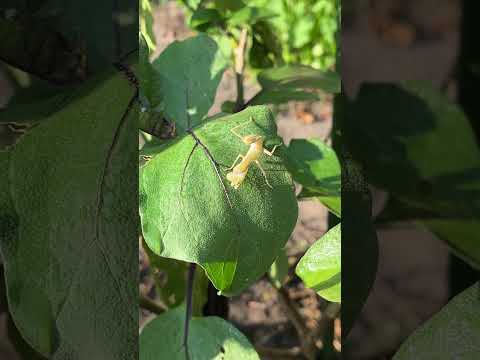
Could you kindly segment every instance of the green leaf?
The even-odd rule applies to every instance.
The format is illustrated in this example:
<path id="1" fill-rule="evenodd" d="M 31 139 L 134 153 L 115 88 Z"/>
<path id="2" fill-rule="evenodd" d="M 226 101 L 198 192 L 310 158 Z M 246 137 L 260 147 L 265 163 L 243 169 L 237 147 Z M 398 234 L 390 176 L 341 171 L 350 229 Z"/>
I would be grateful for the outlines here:
<path id="1" fill-rule="evenodd" d="M 57 111 L 61 110 L 65 106 L 74 98 L 74 90 L 70 88 L 53 95 L 33 101 L 30 103 L 9 103 L 7 108 L 0 109 L 0 124 L 3 123 L 11 124 L 29 127 L 47 118 Z"/>
<path id="2" fill-rule="evenodd" d="M 135 345 L 137 317 L 136 309 L 131 305 L 137 302 L 137 289 L 129 285 L 137 282 L 137 270 L 130 265 L 139 259 L 136 255 L 138 230 L 136 211 L 137 197 L 132 190 L 136 185 L 137 152 L 138 145 L 136 116 L 138 109 L 129 106 L 134 100 L 136 91 L 123 74 L 115 70 L 84 84 L 77 90 L 75 99 L 25 134 L 7 156 L 11 160 L 6 164 L 5 153 L 0 153 L 0 166 L 5 170 L 0 189 L 0 251 L 4 262 L 10 312 L 17 327 L 27 342 L 43 355 L 53 359 L 81 358 L 117 359 L 134 357 L 137 350 Z"/>
<path id="3" fill-rule="evenodd" d="M 205 32 L 211 27 L 216 26 L 222 23 L 223 21 L 222 15 L 216 9 L 208 8 L 198 8 L 192 15 L 190 22 L 190 27 L 199 31 Z"/>
<path id="4" fill-rule="evenodd" d="M 248 58 L 250 66 L 254 68 L 269 68 L 273 66 L 281 65 L 283 64 L 282 51 L 281 45 L 278 38 L 278 35 L 272 25 L 267 21 L 258 21 L 252 25 L 252 45 L 251 45 Z"/>
<path id="5" fill-rule="evenodd" d="M 260 21 L 268 19 L 276 16 L 277 15 L 268 8 L 250 7 L 244 7 L 238 11 L 234 12 L 228 20 L 228 25 L 233 26 L 241 26 L 252 25 Z"/>
<path id="6" fill-rule="evenodd" d="M 272 114 L 267 107 L 251 107 L 239 113 L 208 121 L 194 129 L 196 139 L 189 134 L 160 147 L 150 149 L 151 159 L 140 169 L 140 212 L 144 237 L 149 247 L 158 255 L 196 263 L 203 267 L 215 287 L 227 296 L 239 293 L 265 273 L 287 241 L 295 225 L 298 212 L 292 181 L 280 157 L 262 155 L 259 160 L 273 189 L 269 188 L 259 168 L 252 164 L 244 181 L 238 189 L 232 188 L 226 179 L 227 169 L 239 154 L 245 154 L 249 148 L 230 131 L 235 125 L 244 124 L 243 128 L 237 130 L 244 134 L 265 136 L 267 148 L 271 149 L 270 142 L 279 142 Z"/>
<path id="7" fill-rule="evenodd" d="M 142 245 L 149 260 L 150 270 L 156 285 L 157 295 L 162 302 L 169 307 L 176 307 L 184 302 L 186 286 L 186 273 L 188 264 L 184 262 L 158 256 L 150 250 L 150 249 L 143 238 Z"/>
<path id="8" fill-rule="evenodd" d="M 304 46 L 313 40 L 312 37 L 312 32 L 315 26 L 315 20 L 314 16 L 310 15 L 306 15 L 297 19 L 297 20 L 293 25 L 291 32 L 291 44 L 293 48 L 300 48 Z"/>
<path id="9" fill-rule="evenodd" d="M 378 262 L 378 246 L 376 233 L 371 216 L 372 212 L 370 191 L 358 166 L 351 158 L 349 154 L 342 150 L 342 213 L 351 215 L 342 217 L 342 261 L 347 264 L 342 271 L 342 293 L 344 298 L 349 299 L 342 304 L 342 335 L 346 338 L 361 311 L 373 285 L 376 274 Z"/>
<path id="10" fill-rule="evenodd" d="M 203 318 L 192 318 L 189 329 L 188 346 L 188 352 L 191 359 L 213 359 L 236 360 L 260 360 L 258 355 L 245 336 L 232 325 L 221 318 L 215 317 L 207 317 Z M 156 360 L 160 359 L 183 360 L 187 359 L 183 341 L 185 310 L 183 306 L 157 317 L 145 326 L 140 335 L 139 348 L 140 353 L 139 360 Z"/>
<path id="11" fill-rule="evenodd" d="M 290 101 L 301 101 L 310 102 L 319 100 L 319 96 L 317 93 L 297 90 L 287 89 L 274 89 L 266 91 L 261 91 L 256 95 L 249 101 L 249 105 L 277 104 L 282 104 L 286 103 Z"/>
<path id="12" fill-rule="evenodd" d="M 270 103 L 277 103 L 286 102 L 290 100 L 317 100 L 319 95 L 312 91 L 308 92 L 304 90 L 315 89 L 330 93 L 338 93 L 340 90 L 340 80 L 338 74 L 333 72 L 323 72 L 310 67 L 299 65 L 290 65 L 274 68 L 262 71 L 257 78 L 262 88 L 262 90 L 249 101 L 253 104 Z M 293 99 L 288 99 L 290 95 Z"/>
<path id="13" fill-rule="evenodd" d="M 296 182 L 300 183 L 303 187 L 299 197 L 303 198 L 314 197 L 320 201 L 336 216 L 341 217 L 341 169 L 340 164 L 334 150 L 325 144 L 319 139 L 293 139 L 289 145 L 286 152 L 286 165 Z"/>
<path id="14" fill-rule="evenodd" d="M 153 67 L 150 61 L 150 51 L 145 38 L 143 34 L 139 32 L 139 72 L 140 92 L 140 96 L 141 100 L 145 103 L 145 107 L 150 108 L 152 103 L 152 97 L 155 90 L 157 91 L 157 97 L 157 101 L 161 102 L 162 96 L 161 92 L 158 92 L 158 90 L 153 87 L 153 82 L 152 80 L 155 75 Z"/>
<path id="15" fill-rule="evenodd" d="M 223 11 L 237 11 L 247 5 L 241 0 L 214 0 L 215 8 L 216 8 Z"/>
<path id="16" fill-rule="evenodd" d="M 402 345 L 393 358 L 394 360 L 427 359 L 445 360 L 456 359 L 472 360 L 477 359 L 480 352 L 480 284 L 476 283 L 452 299 L 444 308 L 425 323 L 411 335 Z"/>
<path id="17" fill-rule="evenodd" d="M 70 83 L 81 80 L 83 75 L 81 59 L 75 47 L 79 45 L 74 43 L 54 28 L 51 23 L 53 22 L 51 18 L 41 20 L 31 17 L 23 16 L 11 20 L 0 18 L 0 59 L 15 67 L 57 84 L 63 84 Z"/>
<path id="18" fill-rule="evenodd" d="M 299 65 L 289 65 L 262 71 L 258 76 L 258 81 L 263 89 L 285 88 L 292 89 L 303 89 L 310 88 L 322 90 L 329 93 L 336 93 L 340 92 L 340 79 L 338 74 L 330 71 L 326 72 L 320 71 L 307 66 Z"/>
<path id="19" fill-rule="evenodd" d="M 163 110 L 165 115 L 170 122 L 175 122 L 177 131 L 179 135 L 189 128 L 198 125 L 203 119 L 214 102 L 216 91 L 223 74 L 226 63 L 216 43 L 207 36 L 202 34 L 180 42 L 176 41 L 167 47 L 153 63 L 156 73 L 152 80 L 154 91 L 152 95 L 152 107 Z"/>
<path id="20" fill-rule="evenodd" d="M 357 160 L 362 164 L 368 179 L 372 184 L 391 192 L 393 196 L 412 206 L 454 218 L 463 217 L 477 217 L 480 210 L 479 194 L 480 152 L 468 121 L 462 111 L 444 96 L 430 86 L 422 83 L 408 82 L 400 85 L 372 84 L 363 86 L 348 113 L 347 118 L 342 127 L 347 142 Z"/>
<path id="21" fill-rule="evenodd" d="M 309 248 L 296 267 L 296 273 L 302 279 L 306 286 L 313 289 L 322 297 L 329 301 L 341 303 L 341 223 L 332 228 Z"/>
<path id="22" fill-rule="evenodd" d="M 285 249 L 282 249 L 279 254 L 275 261 L 270 268 L 269 272 L 269 276 L 273 283 L 275 287 L 279 288 L 283 285 L 288 274 L 289 266 L 288 262 L 288 258 L 286 254 Z"/>
<path id="23" fill-rule="evenodd" d="M 155 35 L 153 29 L 153 24 L 154 22 L 150 0 L 139 0 L 140 2 L 139 11 L 140 9 L 140 17 L 139 15 L 140 23 L 140 31 L 145 40 L 148 47 L 149 51 L 155 51 L 156 46 L 156 42 Z"/>
<path id="24" fill-rule="evenodd" d="M 453 219 L 427 219 L 419 221 L 423 224 L 441 239 L 447 242 L 454 253 L 472 266 L 479 270 L 480 270 L 480 243 L 477 235 L 480 233 L 480 223 L 478 219 Z"/>

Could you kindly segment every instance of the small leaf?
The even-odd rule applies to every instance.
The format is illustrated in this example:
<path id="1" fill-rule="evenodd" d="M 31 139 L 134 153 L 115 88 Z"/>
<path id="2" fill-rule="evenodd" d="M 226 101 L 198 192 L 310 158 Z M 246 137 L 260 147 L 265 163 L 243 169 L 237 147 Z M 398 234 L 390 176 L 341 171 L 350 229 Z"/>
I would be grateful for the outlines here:
<path id="1" fill-rule="evenodd" d="M 249 105 L 278 104 L 276 105 L 286 103 L 290 101 L 304 101 L 308 102 L 315 101 L 319 100 L 319 96 L 317 93 L 298 90 L 286 89 L 273 89 L 268 91 L 261 91 L 256 95 L 249 101 Z"/>
<path id="2" fill-rule="evenodd" d="M 275 287 L 280 288 L 284 283 L 286 276 L 287 278 L 289 268 L 288 259 L 286 254 L 285 249 L 282 249 L 279 254 L 275 261 L 270 268 L 269 272 L 269 276 L 273 283 Z"/>
<path id="3" fill-rule="evenodd" d="M 296 89 L 301 89 L 312 88 L 322 90 L 329 93 L 336 93 L 340 92 L 340 79 L 338 74 L 330 71 L 324 72 L 307 66 L 297 65 L 290 65 L 262 71 L 258 76 L 258 80 L 263 89 L 285 88 Z"/>
<path id="4" fill-rule="evenodd" d="M 237 190 L 232 188 L 226 179 L 227 169 L 239 154 L 245 154 L 249 147 L 229 131 L 235 126 L 241 124 L 246 125 L 239 130 L 242 134 L 262 135 L 269 143 L 272 139 L 278 142 L 275 123 L 269 109 L 265 107 L 251 107 L 239 113 L 208 121 L 194 129 L 195 139 L 190 133 L 165 145 L 149 148 L 152 157 L 140 170 L 140 213 L 144 237 L 150 249 L 160 256 L 196 263 L 203 267 L 215 287 L 227 296 L 238 293 L 250 285 L 266 272 L 288 239 L 295 225 L 298 212 L 292 181 L 279 156 L 262 155 L 259 160 L 273 189 L 269 188 L 258 166 L 252 164 L 244 181 Z"/>
<path id="5" fill-rule="evenodd" d="M 289 145 L 286 152 L 286 165 L 296 182 L 300 183 L 304 187 L 298 197 L 302 198 L 315 197 L 320 201 L 333 213 L 340 218 L 341 214 L 341 169 L 340 164 L 334 150 L 325 144 L 319 139 L 293 139 Z"/>
<path id="6" fill-rule="evenodd" d="M 176 124 L 177 134 L 183 134 L 188 128 L 198 125 L 207 114 L 214 101 L 216 91 L 226 65 L 226 61 L 223 57 L 216 43 L 206 35 L 202 34 L 180 42 L 176 41 L 167 47 L 153 63 L 155 74 L 152 80 L 154 91 L 152 95 L 152 107 L 156 110 L 163 110 L 167 120 Z"/>
<path id="7" fill-rule="evenodd" d="M 148 47 L 149 51 L 155 51 L 156 45 L 155 32 L 154 34 L 153 27 L 154 20 L 153 18 L 151 5 L 149 0 L 140 0 L 140 17 L 139 15 L 140 23 L 140 31 L 143 36 Z"/>
<path id="8" fill-rule="evenodd" d="M 221 24 L 223 21 L 222 16 L 217 9 L 210 8 L 199 8 L 194 11 L 190 20 L 190 27 L 199 31 L 205 32 L 211 27 Z"/>
<path id="9" fill-rule="evenodd" d="M 223 11 L 237 11 L 247 5 L 241 0 L 214 0 L 215 8 L 216 8 Z"/>
<path id="10" fill-rule="evenodd" d="M 312 101 L 318 99 L 318 94 L 311 89 L 320 90 L 330 93 L 338 93 L 340 90 L 340 80 L 338 74 L 333 72 L 323 72 L 310 67 L 299 65 L 290 65 L 262 71 L 257 78 L 263 89 L 253 97 L 248 104 L 261 104 L 272 103 L 277 104 L 287 102 L 292 100 L 303 101 Z"/>
<path id="11" fill-rule="evenodd" d="M 232 325 L 223 319 L 216 317 L 205 317 L 203 318 L 192 318 L 190 322 L 188 342 L 188 352 L 191 359 L 258 360 L 258 355 L 245 336 Z M 185 312 L 184 306 L 169 311 L 157 317 L 145 326 L 140 335 L 139 346 L 139 360 L 156 360 L 160 359 L 183 360 L 187 358 L 183 340 Z"/>
<path id="12" fill-rule="evenodd" d="M 238 11 L 234 12 L 228 20 L 228 24 L 231 26 L 239 26 L 252 25 L 260 21 L 268 19 L 276 16 L 277 15 L 268 8 L 260 7 L 262 8 L 254 7 L 244 7 Z"/>
<path id="13" fill-rule="evenodd" d="M 297 275 L 303 280 L 306 286 L 312 288 L 322 297 L 329 301 L 336 302 L 341 302 L 341 223 L 331 229 L 312 245 L 301 259 L 297 266 L 296 271 Z"/>
<path id="14" fill-rule="evenodd" d="M 452 299 L 444 308 L 425 323 L 411 335 L 402 345 L 393 358 L 395 360 L 426 359 L 444 360 L 457 359 L 477 359 L 480 352 L 480 284 L 476 283 Z"/>

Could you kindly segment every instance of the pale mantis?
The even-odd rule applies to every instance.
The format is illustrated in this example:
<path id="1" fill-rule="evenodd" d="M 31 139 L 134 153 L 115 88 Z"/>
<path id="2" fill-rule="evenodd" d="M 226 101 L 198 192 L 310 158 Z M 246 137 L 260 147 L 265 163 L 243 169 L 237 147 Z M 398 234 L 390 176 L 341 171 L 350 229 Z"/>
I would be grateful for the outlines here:
<path id="1" fill-rule="evenodd" d="M 240 128 L 253 121 L 252 117 L 246 122 L 238 125 L 230 129 L 231 132 L 242 140 L 242 142 L 250 146 L 246 155 L 239 154 L 233 163 L 231 167 L 226 170 L 233 170 L 226 175 L 227 180 L 230 181 L 231 185 L 234 189 L 238 189 L 244 180 L 251 164 L 254 163 L 259 167 L 265 179 L 267 185 L 271 188 L 273 188 L 268 181 L 266 173 L 258 160 L 262 154 L 266 154 L 268 156 L 272 156 L 274 152 L 279 145 L 275 145 L 271 152 L 267 150 L 263 147 L 264 137 L 259 135 L 250 135 L 242 136 L 235 131 L 236 129 Z M 236 164 L 240 158 L 241 159 L 240 163 Z"/>

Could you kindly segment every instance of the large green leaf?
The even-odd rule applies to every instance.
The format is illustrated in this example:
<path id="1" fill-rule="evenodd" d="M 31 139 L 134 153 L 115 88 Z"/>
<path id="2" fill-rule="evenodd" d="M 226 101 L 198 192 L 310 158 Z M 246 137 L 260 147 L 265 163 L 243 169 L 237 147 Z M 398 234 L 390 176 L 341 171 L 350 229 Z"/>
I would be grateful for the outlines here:
<path id="1" fill-rule="evenodd" d="M 409 82 L 402 85 L 374 84 L 364 86 L 348 112 L 348 120 L 341 126 L 354 155 L 361 162 L 369 180 L 374 184 L 389 191 L 392 199 L 380 217 L 391 219 L 409 214 L 411 218 L 419 220 L 450 245 L 454 252 L 470 263 L 478 267 L 480 263 L 479 244 L 476 234 L 480 204 L 479 200 L 480 188 L 480 152 L 468 121 L 460 109 L 430 86 L 420 83 Z"/>
<path id="2" fill-rule="evenodd" d="M 334 150 L 325 144 L 319 139 L 293 139 L 289 145 L 286 154 L 286 165 L 296 182 L 300 183 L 303 187 L 302 192 L 298 195 L 302 198 L 316 198 L 320 201 L 333 213 L 339 217 L 341 216 L 341 169 L 340 164 Z"/>
<path id="3" fill-rule="evenodd" d="M 363 86 L 354 102 L 342 127 L 346 139 L 356 159 L 361 162 L 368 180 L 375 185 L 385 189 L 409 204 L 422 209 L 436 212 L 443 216 L 462 217 L 476 217 L 480 209 L 479 195 L 480 153 L 471 128 L 466 118 L 459 108 L 454 105 L 430 86 L 420 83 L 409 82 L 401 85 L 381 84 L 372 84 Z"/>
<path id="4" fill-rule="evenodd" d="M 136 357 L 137 315 L 134 305 L 137 301 L 137 276 L 136 268 L 130 265 L 136 262 L 138 224 L 136 187 L 137 149 L 137 109 L 134 104 L 136 90 L 122 73 L 115 71 L 84 84 L 75 94 L 75 99 L 25 134 L 10 153 L 0 153 L 0 161 L 3 173 L 0 191 L 0 248 L 4 264 L 10 312 L 17 327 L 26 341 L 42 354 L 53 359 L 130 359 Z"/>
<path id="5" fill-rule="evenodd" d="M 304 282 L 306 286 L 312 288 L 322 297 L 329 301 L 336 302 L 341 302 L 341 224 L 337 224 L 311 246 L 301 259 L 296 268 L 296 273 Z"/>
<path id="6" fill-rule="evenodd" d="M 194 318 L 190 321 L 188 343 L 188 350 L 189 358 L 193 360 L 210 359 L 221 360 L 259 360 L 259 356 L 243 334 L 232 325 L 221 318 L 215 317 L 206 317 L 204 318 Z M 187 356 L 183 341 L 185 310 L 183 306 L 157 317 L 145 326 L 140 336 L 139 349 L 140 353 L 139 360 L 156 360 L 160 359 L 177 360 L 185 360 Z"/>
<path id="7" fill-rule="evenodd" d="M 232 188 L 225 178 L 228 168 L 239 154 L 245 154 L 249 148 L 229 130 L 239 124 L 245 124 L 244 129 L 237 129 L 243 134 L 261 135 L 267 139 L 267 148 L 271 149 L 270 142 L 278 142 L 275 123 L 269 109 L 265 107 L 251 107 L 239 113 L 206 122 L 194 130 L 195 136 L 188 134 L 166 145 L 150 148 L 149 153 L 154 156 L 140 169 L 140 212 L 144 237 L 149 247 L 156 253 L 162 256 L 197 263 L 203 267 L 216 288 L 226 295 L 239 293 L 265 273 L 287 241 L 296 222 L 298 209 L 291 178 L 278 156 L 269 157 L 262 155 L 260 162 L 265 170 L 268 181 L 273 188 L 269 188 L 259 168 L 253 163 L 244 181 L 238 189 Z"/>
<path id="8" fill-rule="evenodd" d="M 211 38 L 202 34 L 180 42 L 176 41 L 167 47 L 153 63 L 153 67 L 156 71 L 152 80 L 153 88 L 151 106 L 164 112 L 167 119 L 171 122 L 175 122 L 178 135 L 184 133 L 186 129 L 198 125 L 203 119 L 213 104 L 218 85 L 222 77 L 226 62 L 217 45 Z"/>
<path id="9" fill-rule="evenodd" d="M 478 282 L 454 298 L 438 313 L 431 318 L 411 335 L 400 348 L 394 357 L 394 360 L 427 359 L 444 360 L 458 359 L 467 360 L 474 360 L 478 359 L 480 352 L 480 286 Z"/>

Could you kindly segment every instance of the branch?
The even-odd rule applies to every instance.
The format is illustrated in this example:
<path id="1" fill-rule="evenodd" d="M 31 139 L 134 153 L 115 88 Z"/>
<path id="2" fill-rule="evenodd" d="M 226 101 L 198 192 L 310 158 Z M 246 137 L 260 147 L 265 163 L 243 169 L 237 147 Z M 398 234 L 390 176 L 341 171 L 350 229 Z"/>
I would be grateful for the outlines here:
<path id="1" fill-rule="evenodd" d="M 243 84 L 245 64 L 245 56 L 247 44 L 248 34 L 247 28 L 243 28 L 241 33 L 238 45 L 235 49 L 235 56 L 234 61 L 236 81 L 237 97 L 235 107 L 235 112 L 241 111 L 244 107 L 244 89 Z"/>
<path id="2" fill-rule="evenodd" d="M 315 338 L 311 331 L 304 325 L 304 321 L 299 312 L 295 303 L 291 299 L 286 289 L 282 286 L 278 288 L 274 286 L 270 278 L 269 279 L 271 284 L 273 288 L 277 290 L 278 294 L 278 298 L 281 305 L 284 309 L 287 316 L 292 323 L 296 330 L 301 346 L 302 354 L 309 360 L 315 360 L 318 349 L 315 343 Z"/>
<path id="3" fill-rule="evenodd" d="M 264 346 L 256 346 L 255 348 L 257 352 L 262 358 L 266 357 L 267 358 L 272 358 L 277 360 L 281 360 L 298 359 L 301 354 L 301 350 L 299 347 L 295 347 L 287 349 L 282 349 L 272 348 Z"/>
<path id="4" fill-rule="evenodd" d="M 140 307 L 151 312 L 159 315 L 168 310 L 167 306 L 161 303 L 154 301 L 151 299 L 143 295 L 139 295 L 139 303 Z"/>

